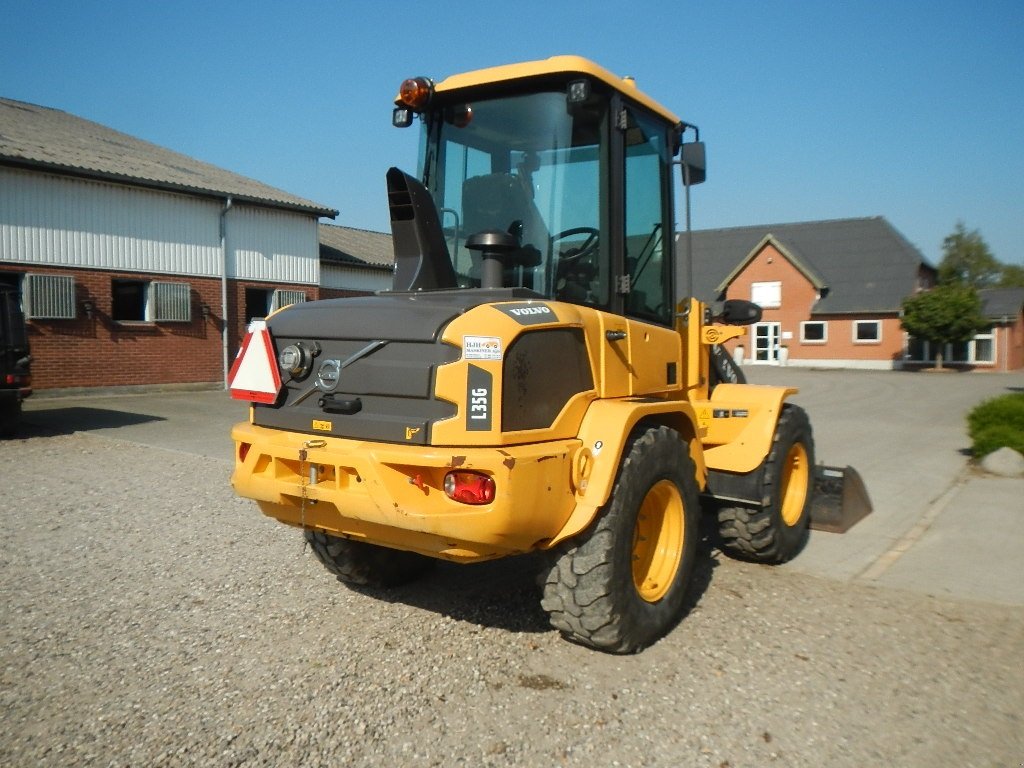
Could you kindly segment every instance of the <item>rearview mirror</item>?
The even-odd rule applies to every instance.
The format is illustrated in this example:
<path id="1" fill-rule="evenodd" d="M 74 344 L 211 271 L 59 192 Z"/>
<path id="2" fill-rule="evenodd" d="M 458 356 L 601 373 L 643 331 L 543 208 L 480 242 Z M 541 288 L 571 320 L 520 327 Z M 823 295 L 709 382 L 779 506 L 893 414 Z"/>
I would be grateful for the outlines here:
<path id="1" fill-rule="evenodd" d="M 730 325 L 748 325 L 759 322 L 762 317 L 762 308 L 753 302 L 737 299 L 724 301 L 722 313 L 719 317 L 720 322 Z"/>
<path id="2" fill-rule="evenodd" d="M 706 178 L 706 154 L 704 142 L 698 141 L 682 144 L 682 163 L 683 183 L 690 186 L 704 182 Z"/>

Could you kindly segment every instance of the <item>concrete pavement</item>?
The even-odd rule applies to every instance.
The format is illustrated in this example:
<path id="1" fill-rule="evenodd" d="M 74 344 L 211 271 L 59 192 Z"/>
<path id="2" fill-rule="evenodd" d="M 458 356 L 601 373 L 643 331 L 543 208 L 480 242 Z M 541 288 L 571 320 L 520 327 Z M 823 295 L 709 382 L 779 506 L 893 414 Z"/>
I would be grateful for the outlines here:
<path id="1" fill-rule="evenodd" d="M 1024 491 L 1024 480 L 982 475 L 968 464 L 965 415 L 977 402 L 1024 387 L 1024 374 L 942 374 L 852 371 L 817 371 L 794 368 L 747 368 L 751 383 L 792 385 L 802 388 L 794 400 L 808 411 L 815 432 L 817 462 L 835 466 L 855 466 L 863 477 L 875 511 L 843 535 L 813 531 L 805 551 L 785 568 L 826 578 L 869 583 L 947 597 L 1024 606 Z M 218 391 L 60 397 L 35 396 L 25 403 L 27 434 L 67 433 L 76 431 L 231 461 L 233 448 L 229 434 L 232 423 L 247 418 L 247 406 Z"/>
<path id="2" fill-rule="evenodd" d="M 923 592 L 937 596 L 1019 605 L 1024 605 L 1024 534 L 1021 530 L 1024 519 L 1024 478 L 1006 478 L 979 475 L 968 470 L 965 477 L 923 515 L 920 524 L 911 529 L 900 542 L 877 560 L 859 578 L 887 586 Z"/>
<path id="3" fill-rule="evenodd" d="M 1024 387 L 1024 373 L 1005 374 L 919 373 L 857 371 L 819 371 L 790 368 L 747 368 L 751 383 L 800 386 L 801 391 L 793 400 L 808 410 L 815 433 L 817 462 L 838 466 L 852 465 L 862 474 L 875 511 L 843 535 L 813 531 L 805 551 L 785 567 L 814 575 L 899 588 L 939 596 L 1024 606 L 1024 478 L 985 476 L 970 465 L 965 416 L 976 403 Z"/>

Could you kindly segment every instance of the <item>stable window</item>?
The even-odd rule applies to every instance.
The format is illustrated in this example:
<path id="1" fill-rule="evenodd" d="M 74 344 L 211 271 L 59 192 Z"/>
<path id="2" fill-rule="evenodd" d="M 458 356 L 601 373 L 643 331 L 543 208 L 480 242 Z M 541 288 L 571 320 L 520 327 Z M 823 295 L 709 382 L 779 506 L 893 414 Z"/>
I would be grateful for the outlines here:
<path id="1" fill-rule="evenodd" d="M 187 322 L 191 320 L 191 291 L 189 283 L 152 282 L 139 280 L 114 279 L 111 285 L 112 302 L 111 309 L 111 316 L 114 321 L 123 322 Z"/>
<path id="2" fill-rule="evenodd" d="M 827 323 L 823 321 L 803 321 L 800 326 L 800 339 L 801 343 L 810 344 L 823 344 L 827 342 Z"/>
<path id="3" fill-rule="evenodd" d="M 881 340 L 881 322 L 877 320 L 855 320 L 853 326 L 853 339 L 854 343 L 879 343 Z"/>
<path id="4" fill-rule="evenodd" d="M 37 319 L 72 319 L 76 318 L 75 295 L 75 284 L 73 276 L 66 276 L 35 274 L 27 274 L 24 279 L 22 291 L 24 314 L 26 318 Z"/>
<path id="5" fill-rule="evenodd" d="M 781 307 L 781 281 L 766 281 L 764 282 L 754 282 L 751 286 L 751 301 L 765 309 L 770 308 L 777 308 Z"/>
<path id="6" fill-rule="evenodd" d="M 251 287 L 245 289 L 245 322 L 247 326 L 254 318 L 265 318 L 271 311 L 272 300 L 274 292 L 271 290 Z"/>
<path id="7" fill-rule="evenodd" d="M 148 320 L 147 291 L 148 284 L 144 281 L 120 280 L 113 280 L 111 287 L 112 301 L 111 316 L 114 321 L 141 322 Z"/>

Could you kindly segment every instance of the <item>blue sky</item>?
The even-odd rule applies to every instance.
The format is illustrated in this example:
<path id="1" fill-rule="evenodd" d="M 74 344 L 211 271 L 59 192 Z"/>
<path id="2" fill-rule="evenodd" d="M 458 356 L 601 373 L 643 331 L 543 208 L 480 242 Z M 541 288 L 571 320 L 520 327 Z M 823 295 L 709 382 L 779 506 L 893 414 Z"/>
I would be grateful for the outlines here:
<path id="1" fill-rule="evenodd" d="M 393 164 L 414 171 L 417 135 L 390 127 L 391 101 L 402 78 L 420 73 L 438 79 L 460 71 L 565 53 L 584 55 L 618 74 L 635 76 L 640 88 L 701 129 L 709 154 L 709 182 L 693 191 L 693 226 L 703 228 L 883 215 L 935 264 L 941 256 L 941 242 L 959 220 L 981 233 L 1001 262 L 1024 263 L 1024 4 L 1017 0 L 937 0 L 933 2 L 634 2 L 375 2 L 118 2 L 0 0 L 0 95 L 61 109 L 339 209 L 338 225 L 388 231 L 384 173 Z"/>

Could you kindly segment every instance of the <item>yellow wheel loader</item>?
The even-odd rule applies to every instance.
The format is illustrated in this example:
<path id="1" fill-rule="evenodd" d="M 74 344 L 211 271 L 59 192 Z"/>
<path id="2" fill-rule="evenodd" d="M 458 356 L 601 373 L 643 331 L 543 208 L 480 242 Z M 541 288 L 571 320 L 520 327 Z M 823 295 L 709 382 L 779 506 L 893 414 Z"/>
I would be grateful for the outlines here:
<path id="1" fill-rule="evenodd" d="M 302 529 L 315 554 L 342 582 L 389 587 L 414 578 L 433 558 L 468 563 L 533 551 L 547 552 L 542 603 L 553 625 L 572 640 L 609 652 L 635 652 L 655 641 L 679 620 L 696 553 L 701 510 L 719 516 L 722 547 L 743 558 L 776 564 L 794 557 L 807 537 L 815 458 L 810 424 L 803 410 L 785 401 L 796 389 L 746 385 L 719 346 L 760 316 L 756 305 L 727 301 L 717 316 L 692 297 L 678 301 L 673 213 L 677 173 L 685 189 L 704 180 L 704 147 L 697 131 L 623 79 L 583 58 L 564 56 L 455 75 L 439 82 L 414 77 L 401 84 L 392 120 L 396 126 L 422 125 L 421 154 L 417 178 L 392 167 L 386 177 L 395 256 L 393 289 L 370 296 L 314 301 L 288 307 L 252 324 L 230 374 L 232 396 L 252 402 L 249 422 L 235 425 L 234 489 L 271 517 Z"/>

